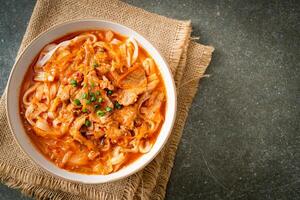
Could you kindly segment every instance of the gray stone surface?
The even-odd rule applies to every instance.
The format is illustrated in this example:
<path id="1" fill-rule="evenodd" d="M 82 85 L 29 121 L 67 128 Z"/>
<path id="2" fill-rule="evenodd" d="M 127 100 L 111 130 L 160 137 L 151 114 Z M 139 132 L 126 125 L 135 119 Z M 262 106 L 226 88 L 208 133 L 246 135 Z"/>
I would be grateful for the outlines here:
<path id="1" fill-rule="evenodd" d="M 300 5 L 299 1 L 282 1 L 278 0 L 264 1 L 258 0 L 244 1 L 190 0 L 186 1 L 174 0 L 127 0 L 127 2 L 150 11 L 170 17 L 181 19 L 191 19 L 193 24 L 193 35 L 201 37 L 200 41 L 205 44 L 212 44 L 216 49 L 212 62 L 207 72 L 212 77 L 201 80 L 201 90 L 197 93 L 190 112 L 179 147 L 167 192 L 167 199 L 284 199 L 300 199 L 300 124 L 300 70 L 299 39 Z M 0 0 L 0 92 L 2 93 L 10 70 L 33 8 L 34 0 L 12 1 Z M 19 192 L 0 185 L 0 199 L 28 199 L 21 196 Z"/>

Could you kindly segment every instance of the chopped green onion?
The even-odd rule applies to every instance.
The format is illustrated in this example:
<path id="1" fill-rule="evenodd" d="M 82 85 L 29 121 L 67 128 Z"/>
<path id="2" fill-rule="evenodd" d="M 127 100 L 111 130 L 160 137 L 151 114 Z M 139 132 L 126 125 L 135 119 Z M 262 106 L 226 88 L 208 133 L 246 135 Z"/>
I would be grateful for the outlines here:
<path id="1" fill-rule="evenodd" d="M 92 102 L 96 101 L 96 97 L 94 96 L 93 95 L 90 99 L 91 103 Z"/>
<path id="2" fill-rule="evenodd" d="M 86 118 L 85 124 L 87 127 L 91 126 L 91 121 L 87 119 Z"/>
<path id="3" fill-rule="evenodd" d="M 90 98 L 91 96 L 90 101 L 92 102 L 96 101 L 96 98 L 95 93 L 91 92 L 90 93 Z"/>
<path id="4" fill-rule="evenodd" d="M 96 109 L 99 109 L 100 107 L 101 106 L 97 104 L 93 107 Z"/>
<path id="5" fill-rule="evenodd" d="M 83 114 L 84 113 L 88 112 L 88 110 L 89 109 L 85 108 L 83 109 L 82 110 Z"/>
<path id="6" fill-rule="evenodd" d="M 85 83 L 83 83 L 83 87 L 86 87 L 88 85 Z"/>
<path id="7" fill-rule="evenodd" d="M 86 100 L 86 104 L 89 104 L 87 105 L 91 104 L 91 101 L 90 100 Z"/>
<path id="8" fill-rule="evenodd" d="M 87 99 L 88 95 L 87 93 L 83 93 L 82 95 L 82 99 Z"/>
<path id="9" fill-rule="evenodd" d="M 75 105 L 80 106 L 81 104 L 81 103 L 79 99 L 76 99 L 73 101 Z"/>
<path id="10" fill-rule="evenodd" d="M 107 95 L 109 96 L 113 94 L 113 91 L 111 90 L 107 90 Z"/>
<path id="11" fill-rule="evenodd" d="M 100 91 L 96 91 L 95 95 L 96 94 L 98 97 L 100 95 Z"/>
<path id="12" fill-rule="evenodd" d="M 72 79 L 70 82 L 70 83 L 73 87 L 77 87 L 77 83 L 78 85 L 77 81 Z"/>
<path id="13" fill-rule="evenodd" d="M 120 103 L 116 102 L 115 101 L 115 106 L 117 109 L 121 109 L 122 107 L 122 105 Z"/>
<path id="14" fill-rule="evenodd" d="M 111 112 L 112 110 L 112 108 L 107 106 L 106 109 L 107 112 Z"/>
<path id="15" fill-rule="evenodd" d="M 101 103 L 103 102 L 103 98 L 101 97 L 99 97 L 98 102 Z"/>
<path id="16" fill-rule="evenodd" d="M 99 116 L 104 116 L 105 114 L 105 112 L 100 110 L 99 110 L 95 113 Z"/>

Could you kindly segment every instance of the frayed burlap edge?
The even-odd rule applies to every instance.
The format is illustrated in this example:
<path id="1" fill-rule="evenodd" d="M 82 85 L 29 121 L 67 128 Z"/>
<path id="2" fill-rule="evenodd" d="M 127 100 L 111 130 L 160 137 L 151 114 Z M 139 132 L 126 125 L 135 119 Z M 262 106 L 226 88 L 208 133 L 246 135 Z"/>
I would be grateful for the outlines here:
<path id="1" fill-rule="evenodd" d="M 189 67 L 195 67 L 198 69 L 193 73 L 197 73 L 196 78 L 191 80 L 182 80 L 178 87 L 178 91 L 180 91 L 180 95 L 178 95 L 178 102 L 181 102 L 181 105 L 178 105 L 178 110 L 177 112 L 181 114 L 177 119 L 175 123 L 183 125 L 179 128 L 173 131 L 173 135 L 167 143 L 166 148 L 168 151 L 162 162 L 161 171 L 158 178 L 151 196 L 150 195 L 150 199 L 164 199 L 166 193 L 166 189 L 169 178 L 170 177 L 176 153 L 181 137 L 183 133 L 184 125 L 186 121 L 190 107 L 192 104 L 193 99 L 198 89 L 199 81 L 204 74 L 211 60 L 214 48 L 210 46 L 205 46 L 203 50 L 203 54 L 199 56 L 199 63 L 195 66 L 186 66 Z M 199 44 L 193 43 L 189 46 L 194 46 Z M 189 61 L 186 65 L 190 65 Z M 183 89 L 183 83 L 185 86 Z M 184 75 L 182 78 L 184 79 Z"/>

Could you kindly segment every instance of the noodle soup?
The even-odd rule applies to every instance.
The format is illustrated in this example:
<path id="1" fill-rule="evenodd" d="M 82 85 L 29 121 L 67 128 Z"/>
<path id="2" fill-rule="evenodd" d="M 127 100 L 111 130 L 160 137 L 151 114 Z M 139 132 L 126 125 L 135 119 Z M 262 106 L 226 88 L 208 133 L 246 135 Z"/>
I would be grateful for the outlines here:
<path id="1" fill-rule="evenodd" d="M 44 48 L 33 62 L 26 75 L 21 88 L 20 109 L 23 124 L 34 145 L 50 160 L 61 168 L 75 172 L 89 174 L 109 174 L 118 170 L 150 151 L 154 143 L 164 121 L 166 105 L 166 95 L 164 83 L 155 62 L 147 52 L 137 44 L 134 38 L 127 38 L 109 30 L 96 30 L 73 33 L 65 36 L 44 47 Z"/>

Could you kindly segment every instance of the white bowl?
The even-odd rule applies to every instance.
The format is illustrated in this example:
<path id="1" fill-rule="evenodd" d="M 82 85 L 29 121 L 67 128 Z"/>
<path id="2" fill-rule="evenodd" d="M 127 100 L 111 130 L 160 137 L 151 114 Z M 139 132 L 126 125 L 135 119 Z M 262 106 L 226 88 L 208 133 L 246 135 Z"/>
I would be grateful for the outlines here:
<path id="1" fill-rule="evenodd" d="M 56 26 L 38 36 L 21 54 L 18 58 L 11 72 L 8 83 L 7 94 L 7 114 L 10 128 L 17 142 L 23 150 L 33 161 L 53 175 L 72 181 L 90 184 L 109 182 L 121 179 L 133 174 L 142 169 L 151 161 L 152 161 L 164 146 L 171 132 L 175 120 L 176 108 L 176 93 L 174 81 L 173 79 L 167 63 L 155 47 L 141 35 L 129 28 L 119 24 L 95 19 L 85 19 L 68 22 Z M 53 163 L 45 158 L 36 148 L 25 131 L 21 120 L 19 108 L 20 88 L 26 72 L 27 72 L 28 68 L 35 57 L 41 50 L 44 46 L 61 37 L 69 33 L 85 30 L 95 30 L 97 29 L 109 29 L 128 37 L 133 36 L 137 41 L 152 57 L 155 61 L 162 75 L 166 87 L 167 99 L 165 120 L 155 143 L 151 151 L 143 155 L 135 161 L 127 166 L 122 168 L 118 171 L 107 175 L 93 175 L 81 174 L 67 171 L 58 167 Z"/>

